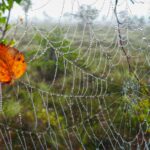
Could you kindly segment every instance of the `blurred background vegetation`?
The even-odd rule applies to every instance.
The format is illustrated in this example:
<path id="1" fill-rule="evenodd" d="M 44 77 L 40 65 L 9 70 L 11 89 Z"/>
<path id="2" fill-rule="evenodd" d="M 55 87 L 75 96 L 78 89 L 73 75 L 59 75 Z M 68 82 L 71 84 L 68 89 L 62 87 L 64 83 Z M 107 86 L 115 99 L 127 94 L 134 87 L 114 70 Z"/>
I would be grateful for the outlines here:
<path id="1" fill-rule="evenodd" d="M 2 85 L 3 95 L 3 110 L 0 115 L 1 134 L 0 141 L 0 149 L 6 146 L 5 140 L 9 143 L 7 135 L 11 136 L 13 143 L 12 145 L 15 150 L 21 150 L 24 144 L 20 142 L 19 136 L 23 140 L 24 136 L 28 150 L 34 148 L 33 140 L 37 149 L 41 149 L 41 143 L 47 142 L 47 149 L 64 149 L 68 148 L 78 150 L 85 148 L 90 150 L 98 148 L 101 149 L 112 149 L 112 143 L 116 149 L 120 149 L 120 143 L 126 149 L 132 148 L 137 149 L 139 143 L 141 150 L 148 142 L 150 135 L 150 80 L 149 73 L 150 69 L 148 55 L 149 57 L 150 29 L 150 25 L 141 17 L 134 16 L 133 18 L 127 17 L 127 12 L 122 10 L 118 15 L 122 23 L 121 27 L 128 30 L 128 38 L 124 37 L 124 44 L 130 56 L 130 61 L 134 73 L 129 72 L 127 61 L 122 51 L 118 47 L 116 30 L 114 25 L 106 24 L 95 24 L 94 21 L 99 15 L 98 10 L 88 5 L 83 5 L 76 14 L 67 13 L 64 17 L 72 17 L 79 22 L 72 25 L 66 26 L 63 24 L 37 24 L 32 27 L 28 20 L 28 12 L 32 5 L 32 1 L 28 0 L 5 0 L 0 3 L 0 37 L 1 43 L 12 45 L 24 52 L 28 66 L 26 74 L 12 85 Z M 14 3 L 21 5 L 25 13 L 25 20 L 19 19 L 19 26 L 15 23 L 8 22 Z M 133 30 L 140 27 L 143 30 Z M 145 139 L 143 143 L 139 140 Z M 139 81 L 134 77 L 138 76 Z M 134 142 L 135 136 L 138 136 Z M 105 33 L 109 31 L 108 35 Z M 20 38 L 25 34 L 22 39 Z"/>

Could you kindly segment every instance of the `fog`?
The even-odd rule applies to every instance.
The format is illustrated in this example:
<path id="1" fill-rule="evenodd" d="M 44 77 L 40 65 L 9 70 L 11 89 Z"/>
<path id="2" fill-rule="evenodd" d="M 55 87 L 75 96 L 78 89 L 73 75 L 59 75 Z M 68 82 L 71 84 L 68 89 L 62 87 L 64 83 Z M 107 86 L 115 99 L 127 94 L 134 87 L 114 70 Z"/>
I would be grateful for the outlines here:
<path id="1" fill-rule="evenodd" d="M 38 21 L 36 20 L 42 21 L 48 18 L 55 21 L 56 20 L 61 20 L 65 19 L 63 17 L 65 13 L 76 13 L 81 5 L 90 5 L 95 8 L 99 10 L 99 20 L 104 16 L 106 16 L 108 20 L 112 17 L 113 12 L 113 8 L 115 0 L 69 0 L 32 0 L 32 6 L 28 13 L 28 17 L 30 20 L 31 21 Z M 150 1 L 148 0 L 136 0 L 136 3 L 134 4 L 131 3 L 130 0 L 120 0 L 119 3 L 118 7 L 118 11 L 128 10 L 128 15 L 134 16 L 135 15 L 139 17 L 142 16 L 148 18 L 148 14 L 150 14 Z M 24 18 L 24 12 L 22 9 L 20 5 L 15 4 L 13 11 L 12 9 L 11 20 L 15 20 L 19 17 Z"/>

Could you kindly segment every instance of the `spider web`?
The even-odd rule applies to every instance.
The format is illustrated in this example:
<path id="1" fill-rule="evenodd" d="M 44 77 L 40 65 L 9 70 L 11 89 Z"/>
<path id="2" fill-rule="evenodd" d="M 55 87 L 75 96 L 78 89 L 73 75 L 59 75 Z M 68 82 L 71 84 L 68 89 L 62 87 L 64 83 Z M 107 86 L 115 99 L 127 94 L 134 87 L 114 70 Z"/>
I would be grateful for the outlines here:
<path id="1" fill-rule="evenodd" d="M 131 1 L 120 1 L 117 7 L 119 13 L 124 10 L 128 13 L 122 18 L 118 15 L 118 17 L 122 23 L 119 27 L 122 38 L 120 39 L 118 31 L 118 24 L 114 13 L 115 1 L 105 0 L 101 4 L 99 0 L 92 2 L 91 6 L 101 5 L 99 12 L 106 16 L 102 23 L 93 25 L 85 22 L 83 26 L 74 22 L 74 18 L 71 17 L 68 24 L 63 22 L 63 13 L 66 1 L 62 0 L 62 10 L 58 22 L 51 25 L 47 24 L 44 27 L 31 22 L 26 28 L 18 21 L 9 32 L 7 36 L 11 38 L 14 37 L 16 41 L 16 47 L 25 53 L 28 65 L 28 69 L 24 77 L 18 81 L 11 87 L 3 86 L 3 110 L 1 114 L 0 123 L 1 147 L 5 149 L 21 149 L 25 150 L 30 149 L 87 149 L 143 149 L 148 150 L 150 146 L 149 139 L 150 141 L 150 121 L 149 110 L 150 106 L 149 101 L 149 73 L 150 58 L 149 49 L 150 42 L 149 35 L 149 29 L 134 22 L 131 26 L 128 18 L 133 15 L 130 9 Z M 127 54 L 130 58 L 131 65 L 139 80 L 138 82 L 133 74 L 129 73 L 126 57 L 121 49 L 123 46 L 126 50 Z M 72 1 L 72 14 L 76 5 L 81 5 L 77 0 Z M 122 45 L 120 44 L 119 40 L 122 40 Z"/>

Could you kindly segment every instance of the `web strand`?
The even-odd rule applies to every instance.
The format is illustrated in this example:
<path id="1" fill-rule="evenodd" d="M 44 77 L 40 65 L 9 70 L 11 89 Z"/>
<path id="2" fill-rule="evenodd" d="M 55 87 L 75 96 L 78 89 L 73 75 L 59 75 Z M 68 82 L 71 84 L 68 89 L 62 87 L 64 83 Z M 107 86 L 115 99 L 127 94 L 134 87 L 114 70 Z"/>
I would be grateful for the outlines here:
<path id="1" fill-rule="evenodd" d="M 68 19 L 68 22 L 64 20 L 65 8 L 70 5 L 72 15 L 76 14 L 82 4 L 87 4 L 76 0 L 71 1 L 68 5 L 68 1 L 60 0 L 61 10 L 58 20 L 48 22 L 40 23 L 32 21 L 25 29 L 19 22 L 9 31 L 8 37 L 14 35 L 14 39 L 17 41 L 15 46 L 26 54 L 28 69 L 24 77 L 17 81 L 13 87 L 3 86 L 3 97 L 0 83 L 0 100 L 3 100 L 3 109 L 0 120 L 0 136 L 3 144 L 6 149 L 12 149 L 16 146 L 21 149 L 25 150 L 32 149 L 36 150 L 40 149 L 44 150 L 51 149 L 66 149 L 70 150 L 81 149 L 100 149 L 105 150 L 114 149 L 143 149 L 148 150 L 150 146 L 149 139 L 150 122 L 149 117 L 149 68 L 150 64 L 149 41 L 149 27 L 139 24 L 133 16 L 131 8 L 130 1 L 118 0 L 117 7 L 115 8 L 115 1 L 109 0 L 94 0 L 89 6 L 97 8 L 101 18 L 90 24 L 88 19 L 83 21 L 73 16 Z M 43 7 L 51 5 L 51 1 Z M 133 74 L 130 73 L 130 63 Z M 134 79 L 136 74 L 139 80 Z M 30 16 L 34 9 L 28 14 Z M 116 13 L 114 13 L 114 9 L 116 9 Z M 134 20 L 132 23 L 131 18 Z M 39 7 L 39 10 L 43 8 Z"/>

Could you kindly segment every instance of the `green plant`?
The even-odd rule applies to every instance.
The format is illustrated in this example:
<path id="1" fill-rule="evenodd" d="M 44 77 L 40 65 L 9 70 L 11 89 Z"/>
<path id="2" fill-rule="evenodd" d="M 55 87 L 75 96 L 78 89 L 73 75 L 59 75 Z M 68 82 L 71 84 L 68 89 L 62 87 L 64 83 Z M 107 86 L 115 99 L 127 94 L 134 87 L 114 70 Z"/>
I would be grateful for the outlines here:
<path id="1" fill-rule="evenodd" d="M 11 100 L 11 101 L 4 103 L 4 112 L 8 118 L 10 118 L 14 117 L 19 114 L 20 110 L 21 112 L 21 107 L 22 107 L 19 102 Z"/>
<path id="2" fill-rule="evenodd" d="M 66 59 L 72 61 L 76 60 L 78 54 L 76 51 L 72 51 L 74 50 L 74 46 L 72 46 L 72 44 L 70 40 L 63 37 L 64 35 L 64 34 L 61 29 L 57 28 L 59 29 L 55 29 L 52 33 L 48 34 L 46 39 L 41 36 L 42 35 L 37 34 L 35 38 L 35 40 L 38 44 L 40 42 L 43 48 L 47 46 L 48 47 L 46 51 L 46 52 L 41 51 L 42 55 L 39 59 L 31 64 L 32 68 L 34 68 L 37 73 L 36 75 L 41 77 L 42 80 L 50 81 L 51 80 L 54 78 L 54 73 L 57 69 L 57 72 L 59 76 L 56 77 L 61 77 L 64 72 L 64 69 L 66 61 Z M 27 57 L 30 57 L 36 53 L 36 51 L 32 50 L 27 55 Z M 47 43 L 47 39 L 49 43 L 48 45 Z M 69 72 L 69 67 L 68 70 Z"/>
<path id="3" fill-rule="evenodd" d="M 7 41 L 9 40 L 5 39 L 6 32 L 10 29 L 11 25 L 10 26 L 9 22 L 11 11 L 15 2 L 19 4 L 20 4 L 21 0 L 2 0 L 2 2 L 0 4 L 0 32 L 1 30 L 0 42 L 2 42 L 6 44 L 9 42 Z M 7 13 L 7 17 L 6 15 Z"/>

